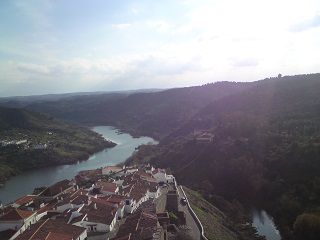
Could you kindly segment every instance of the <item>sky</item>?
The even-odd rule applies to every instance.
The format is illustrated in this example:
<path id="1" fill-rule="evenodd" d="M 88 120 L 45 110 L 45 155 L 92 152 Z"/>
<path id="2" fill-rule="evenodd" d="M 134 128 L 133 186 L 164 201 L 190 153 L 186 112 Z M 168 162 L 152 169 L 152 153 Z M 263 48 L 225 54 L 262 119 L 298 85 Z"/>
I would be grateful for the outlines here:
<path id="1" fill-rule="evenodd" d="M 320 72 L 320 0 L 314 0 L 138 0 L 0 0 L 0 97 L 6 96 L 72 92 L 105 91 L 151 88 L 165 88 L 196 85 L 219 81 L 253 81 L 272 76 Z"/>

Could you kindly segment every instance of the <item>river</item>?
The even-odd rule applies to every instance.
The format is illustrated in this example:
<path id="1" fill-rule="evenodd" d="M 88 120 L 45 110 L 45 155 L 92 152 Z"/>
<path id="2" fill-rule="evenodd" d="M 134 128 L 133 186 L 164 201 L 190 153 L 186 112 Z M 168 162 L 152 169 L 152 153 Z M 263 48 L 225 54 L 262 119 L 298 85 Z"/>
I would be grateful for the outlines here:
<path id="1" fill-rule="evenodd" d="M 263 210 L 253 209 L 252 211 L 253 223 L 252 225 L 256 228 L 259 235 L 264 236 L 265 236 L 267 240 L 281 240 L 281 237 L 279 232 L 277 229 L 271 216 L 266 213 L 267 212 Z"/>
<path id="2" fill-rule="evenodd" d="M 106 149 L 100 152 L 91 155 L 87 161 L 82 161 L 75 164 L 54 166 L 32 170 L 10 178 L 0 190 L 0 200 L 5 204 L 11 202 L 24 195 L 32 193 L 35 187 L 48 186 L 58 181 L 65 179 L 72 179 L 79 171 L 99 168 L 108 165 L 114 165 L 122 162 L 132 155 L 132 154 L 139 145 L 151 143 L 156 144 L 158 143 L 150 137 L 144 137 L 134 138 L 130 135 L 125 133 L 119 134 L 117 129 L 110 126 L 98 126 L 92 128 L 92 130 L 103 135 L 103 137 L 116 143 L 115 147 Z"/>

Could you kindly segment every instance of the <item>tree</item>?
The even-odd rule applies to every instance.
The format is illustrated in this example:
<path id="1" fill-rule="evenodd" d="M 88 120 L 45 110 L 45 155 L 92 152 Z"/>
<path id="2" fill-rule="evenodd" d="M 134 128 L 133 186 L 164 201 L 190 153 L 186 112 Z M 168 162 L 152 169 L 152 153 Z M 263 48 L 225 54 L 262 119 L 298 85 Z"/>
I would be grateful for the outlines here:
<path id="1" fill-rule="evenodd" d="M 313 214 L 307 213 L 305 213 L 298 216 L 294 224 L 294 233 L 298 240 L 315 240 L 319 239 L 320 233 L 320 216 Z"/>

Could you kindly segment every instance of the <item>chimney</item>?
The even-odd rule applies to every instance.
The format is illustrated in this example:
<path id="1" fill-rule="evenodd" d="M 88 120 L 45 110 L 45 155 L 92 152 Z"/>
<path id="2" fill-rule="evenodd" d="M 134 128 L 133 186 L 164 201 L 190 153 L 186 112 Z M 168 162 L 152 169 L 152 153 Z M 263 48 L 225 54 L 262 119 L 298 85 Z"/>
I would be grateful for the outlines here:
<path id="1" fill-rule="evenodd" d="M 97 206 L 95 202 L 94 205 L 94 209 L 97 209 Z"/>

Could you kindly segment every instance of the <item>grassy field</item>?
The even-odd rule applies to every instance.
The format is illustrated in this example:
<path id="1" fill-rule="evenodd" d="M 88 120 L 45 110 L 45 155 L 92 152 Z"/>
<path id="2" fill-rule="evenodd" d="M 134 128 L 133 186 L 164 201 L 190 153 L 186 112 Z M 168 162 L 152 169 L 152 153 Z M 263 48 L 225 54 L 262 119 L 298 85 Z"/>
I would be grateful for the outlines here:
<path id="1" fill-rule="evenodd" d="M 208 239 L 213 240 L 233 240 L 237 239 L 236 233 L 234 233 L 225 226 L 225 216 L 222 212 L 207 201 L 197 192 L 185 187 L 184 186 L 184 190 L 190 202 L 192 209 L 194 210 L 201 222 L 204 227 L 205 235 Z"/>

